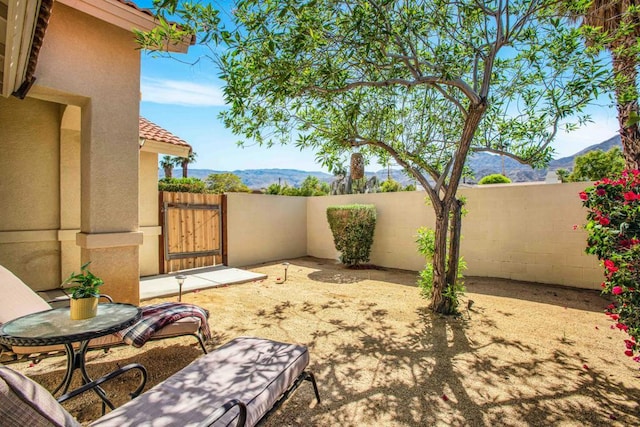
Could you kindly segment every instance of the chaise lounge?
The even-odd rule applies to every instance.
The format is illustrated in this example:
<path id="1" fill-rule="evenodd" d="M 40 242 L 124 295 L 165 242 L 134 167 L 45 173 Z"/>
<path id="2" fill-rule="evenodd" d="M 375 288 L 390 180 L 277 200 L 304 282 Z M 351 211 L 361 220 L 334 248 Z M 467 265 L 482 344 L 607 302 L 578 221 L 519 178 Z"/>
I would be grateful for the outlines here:
<path id="1" fill-rule="evenodd" d="M 302 345 L 288 344 L 254 337 L 240 337 L 203 356 L 143 394 L 91 423 L 91 427 L 174 426 L 253 426 L 265 419 L 274 411 L 306 380 L 312 383 L 316 400 L 321 403 L 314 375 L 305 370 L 309 362 L 308 348 Z M 77 421 L 44 389 L 26 377 L 6 367 L 0 367 L 0 416 L 7 427 L 28 425 L 49 426 L 78 426 Z M 64 401 L 92 388 L 100 379 L 86 385 L 68 395 L 62 396 L 59 400 Z"/>

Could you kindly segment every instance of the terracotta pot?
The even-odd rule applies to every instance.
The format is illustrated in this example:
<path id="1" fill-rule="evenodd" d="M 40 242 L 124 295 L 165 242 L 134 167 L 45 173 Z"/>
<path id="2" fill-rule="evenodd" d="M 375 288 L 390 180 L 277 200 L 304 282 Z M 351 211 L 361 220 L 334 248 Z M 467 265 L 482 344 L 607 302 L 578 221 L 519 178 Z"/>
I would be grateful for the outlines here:
<path id="1" fill-rule="evenodd" d="M 73 299 L 73 297 L 70 301 L 70 316 L 72 320 L 79 320 L 91 318 L 97 316 L 98 297 L 88 297 L 90 298 Z"/>

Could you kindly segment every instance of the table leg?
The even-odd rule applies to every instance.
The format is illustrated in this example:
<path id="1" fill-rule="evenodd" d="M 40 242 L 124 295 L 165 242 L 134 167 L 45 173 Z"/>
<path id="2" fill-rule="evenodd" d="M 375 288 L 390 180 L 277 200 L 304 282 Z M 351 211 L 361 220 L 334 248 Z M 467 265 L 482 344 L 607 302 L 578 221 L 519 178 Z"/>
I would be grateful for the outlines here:
<path id="1" fill-rule="evenodd" d="M 54 395 L 62 388 L 62 395 L 66 394 L 73 377 L 74 370 L 79 369 L 81 373 L 83 384 L 86 384 L 92 381 L 87 372 L 85 364 L 86 353 L 88 349 L 89 341 L 82 341 L 77 351 L 75 350 L 72 344 L 65 344 L 65 348 L 67 357 L 67 370 L 61 384 L 51 393 Z M 116 408 L 107 397 L 105 391 L 100 387 L 98 386 L 92 389 L 101 399 L 103 403 L 103 415 L 105 411 L 105 404 L 112 410 Z"/>
<path id="2" fill-rule="evenodd" d="M 55 395 L 58 391 L 62 389 L 62 395 L 66 394 L 72 379 L 74 370 L 76 369 L 75 350 L 71 344 L 65 344 L 66 362 L 66 369 L 65 374 L 61 383 L 53 390 L 52 395 Z"/>

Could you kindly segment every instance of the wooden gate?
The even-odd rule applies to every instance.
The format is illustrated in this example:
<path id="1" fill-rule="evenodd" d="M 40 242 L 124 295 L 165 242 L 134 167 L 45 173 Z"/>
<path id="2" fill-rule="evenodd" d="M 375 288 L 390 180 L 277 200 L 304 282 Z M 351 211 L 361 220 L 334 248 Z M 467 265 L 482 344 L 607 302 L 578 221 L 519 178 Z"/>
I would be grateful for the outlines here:
<path id="1" fill-rule="evenodd" d="M 159 192 L 160 222 L 162 229 L 162 233 L 160 237 L 160 269 L 162 273 L 166 273 L 193 268 L 219 265 L 226 263 L 224 233 L 224 208 L 225 196 L 216 194 Z"/>

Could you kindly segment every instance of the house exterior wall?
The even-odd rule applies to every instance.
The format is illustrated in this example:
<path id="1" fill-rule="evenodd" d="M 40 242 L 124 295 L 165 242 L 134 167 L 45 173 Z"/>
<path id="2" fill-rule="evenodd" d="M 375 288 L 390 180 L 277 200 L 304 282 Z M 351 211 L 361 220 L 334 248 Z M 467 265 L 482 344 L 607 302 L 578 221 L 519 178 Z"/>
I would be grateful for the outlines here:
<path id="1" fill-rule="evenodd" d="M 143 233 L 143 243 L 140 248 L 140 276 L 159 275 L 159 254 L 160 248 L 159 241 L 159 237 L 161 233 L 161 228 L 159 224 L 158 187 L 158 154 L 140 151 L 140 165 L 139 184 L 140 192 L 139 196 L 140 202 L 140 229 Z"/>
<path id="2" fill-rule="evenodd" d="M 35 289 L 56 287 L 74 260 L 92 261 L 91 270 L 106 281 L 102 291 L 113 296 L 115 300 L 137 304 L 139 300 L 139 246 L 142 242 L 142 234 L 139 229 L 138 171 L 139 167 L 138 138 L 140 55 L 131 32 L 107 23 L 55 2 L 35 73 L 37 79 L 26 100 L 1 99 L 0 146 L 3 152 L 13 147 L 15 162 L 6 162 L 6 168 L 0 174 L 2 181 L 0 192 L 7 192 L 13 209 L 0 208 L 5 243 L 0 243 L 0 261 Z M 80 133 L 62 126 L 61 116 L 67 105 L 80 107 Z M 61 180 L 75 180 L 81 176 L 80 196 L 60 193 Z M 74 175 L 61 174 L 61 165 L 74 165 L 73 140 L 79 141 L 79 172 Z M 80 256 L 62 261 L 61 248 L 71 254 L 73 244 L 80 247 Z M 11 183 L 16 183 L 19 175 L 22 182 L 28 181 L 18 193 Z M 25 236 L 14 233 L 32 229 L 39 233 Z M 23 165 L 29 166 L 26 174 Z M 72 268 L 78 271 L 79 263 Z M 74 227 L 80 227 L 77 235 Z"/>
<path id="3" fill-rule="evenodd" d="M 268 195 L 256 195 L 244 193 L 228 193 L 227 198 L 227 214 L 226 218 L 227 240 L 227 262 L 229 266 L 244 266 L 257 263 L 301 257 L 307 255 L 306 210 L 306 198 Z"/>
<path id="4" fill-rule="evenodd" d="M 31 284 L 34 289 L 45 289 L 59 286 L 60 253 L 57 235 L 60 220 L 59 191 L 59 169 L 60 105 L 50 102 L 28 99 L 21 101 L 14 98 L 0 98 L 0 148 L 2 152 L 2 166 L 0 170 L 0 251 L 0 263 L 26 282 Z"/>

